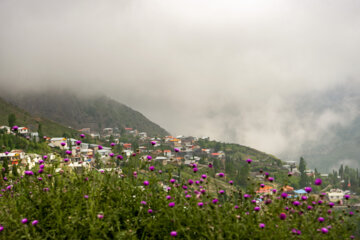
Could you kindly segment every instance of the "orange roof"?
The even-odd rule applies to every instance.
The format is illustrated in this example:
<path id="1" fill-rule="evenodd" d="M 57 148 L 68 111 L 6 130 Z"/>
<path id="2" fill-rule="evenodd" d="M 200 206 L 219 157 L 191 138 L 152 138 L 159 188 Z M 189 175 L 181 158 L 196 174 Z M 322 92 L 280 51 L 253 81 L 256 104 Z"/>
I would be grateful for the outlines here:
<path id="1" fill-rule="evenodd" d="M 202 149 L 202 151 L 207 151 L 209 149 Z"/>
<path id="2" fill-rule="evenodd" d="M 181 157 L 176 157 L 177 160 L 181 160 L 183 158 Z"/>
<path id="3" fill-rule="evenodd" d="M 266 193 L 272 191 L 270 190 L 274 188 L 272 186 L 264 185 L 266 186 L 262 188 L 260 187 L 258 191 L 255 192 L 259 193 Z"/>
<path id="4" fill-rule="evenodd" d="M 132 128 L 125 128 L 125 130 L 132 130 Z"/>
<path id="5" fill-rule="evenodd" d="M 211 155 L 215 156 L 219 156 L 221 154 L 219 153 L 212 153 Z"/>
<path id="6" fill-rule="evenodd" d="M 172 142 L 176 142 L 180 140 L 175 138 L 170 140 Z"/>
<path id="7" fill-rule="evenodd" d="M 290 186 L 286 186 L 281 189 L 284 191 L 293 191 L 294 189 L 294 188 Z"/>
<path id="8" fill-rule="evenodd" d="M 164 150 L 164 152 L 171 152 L 171 150 Z"/>

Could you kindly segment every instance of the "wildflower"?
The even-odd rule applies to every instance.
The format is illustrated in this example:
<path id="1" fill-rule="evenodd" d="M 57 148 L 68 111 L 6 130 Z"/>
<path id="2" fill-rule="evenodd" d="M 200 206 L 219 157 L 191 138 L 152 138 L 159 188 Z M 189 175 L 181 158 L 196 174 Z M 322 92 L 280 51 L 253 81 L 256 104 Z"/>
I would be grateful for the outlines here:
<path id="1" fill-rule="evenodd" d="M 271 183 L 272 181 L 273 183 L 274 179 L 273 177 L 269 177 L 268 179 Z"/>
<path id="2" fill-rule="evenodd" d="M 265 184 L 260 184 L 260 187 L 263 188 L 265 187 Z"/>
<path id="3" fill-rule="evenodd" d="M 200 181 L 196 180 L 198 181 L 194 182 L 198 185 L 200 184 Z"/>
<path id="4" fill-rule="evenodd" d="M 123 158 L 123 156 L 121 155 L 117 155 L 117 159 L 122 160 Z"/>
<path id="5" fill-rule="evenodd" d="M 65 147 L 64 146 L 67 144 L 65 142 L 61 142 L 61 146 Z"/>
<path id="6" fill-rule="evenodd" d="M 85 134 L 80 134 L 81 139 L 82 138 L 85 138 Z"/>
<path id="7" fill-rule="evenodd" d="M 324 227 L 324 228 L 321 229 L 321 232 L 324 234 L 328 233 L 328 229 Z"/>
<path id="8" fill-rule="evenodd" d="M 310 187 L 305 187 L 304 190 L 308 193 L 310 193 L 312 190 L 312 188 Z"/>
<path id="9" fill-rule="evenodd" d="M 204 203 L 203 202 L 199 202 L 198 205 L 199 207 L 203 207 Z"/>
<path id="10" fill-rule="evenodd" d="M 233 180 L 230 180 L 228 183 L 231 185 L 233 185 Z"/>
<path id="11" fill-rule="evenodd" d="M 305 201 L 309 198 L 307 196 L 303 196 L 300 198 L 304 201 Z"/>
<path id="12" fill-rule="evenodd" d="M 147 202 L 145 201 L 141 201 L 142 206 L 143 205 L 147 205 Z"/>
<path id="13" fill-rule="evenodd" d="M 278 191 L 276 189 L 272 189 L 272 191 L 274 194 Z"/>
<path id="14" fill-rule="evenodd" d="M 70 160 L 68 158 L 64 158 L 64 162 L 68 162 Z"/>
<path id="15" fill-rule="evenodd" d="M 84 195 L 84 198 L 87 199 L 90 197 L 88 195 Z"/>
<path id="16" fill-rule="evenodd" d="M 175 231 L 171 231 L 170 236 L 175 237 L 177 236 L 177 232 Z"/>
<path id="17" fill-rule="evenodd" d="M 49 190 L 49 188 L 43 188 L 44 193 L 45 192 L 48 192 Z"/>
<path id="18" fill-rule="evenodd" d="M 250 198 L 250 195 L 248 194 L 244 194 L 243 198 L 244 196 L 245 200 L 246 198 Z"/>
<path id="19" fill-rule="evenodd" d="M 167 195 L 166 198 L 168 200 L 170 200 L 172 197 L 169 195 Z"/>
<path id="20" fill-rule="evenodd" d="M 173 207 L 175 206 L 175 203 L 173 202 L 171 202 L 167 205 L 172 208 Z"/>
<path id="21" fill-rule="evenodd" d="M 324 222 L 325 219 L 323 217 L 319 217 L 318 220 L 320 223 Z"/>
<path id="22" fill-rule="evenodd" d="M 216 204 L 218 201 L 218 199 L 213 199 L 212 202 L 214 204 Z"/>
<path id="23" fill-rule="evenodd" d="M 154 166 L 150 166 L 149 169 L 150 171 L 154 171 L 155 167 Z"/>
<path id="24" fill-rule="evenodd" d="M 4 229 L 4 227 L 0 225 L 0 231 L 1 233 Z"/>
<path id="25" fill-rule="evenodd" d="M 195 167 L 194 169 L 193 167 L 193 171 L 195 174 L 198 170 L 199 169 Z"/>
<path id="26" fill-rule="evenodd" d="M 240 207 L 237 205 L 235 205 L 234 208 L 237 209 Z"/>
<path id="27" fill-rule="evenodd" d="M 26 224 L 28 221 L 28 219 L 25 218 L 20 221 L 24 224 Z"/>
<path id="28" fill-rule="evenodd" d="M 285 213 L 280 213 L 279 217 L 280 217 L 281 220 L 285 220 L 287 216 L 286 215 Z"/>
<path id="29" fill-rule="evenodd" d="M 249 164 L 254 160 L 250 159 L 248 159 L 246 160 L 248 164 Z"/>
<path id="30" fill-rule="evenodd" d="M 346 194 L 345 196 L 344 194 L 344 197 L 347 201 L 350 197 L 350 195 Z"/>
<path id="31" fill-rule="evenodd" d="M 43 164 L 38 167 L 41 169 L 42 169 L 46 166 Z"/>
<path id="32" fill-rule="evenodd" d="M 317 185 L 321 185 L 322 184 L 322 180 L 318 178 L 318 179 L 315 180 L 314 184 Z"/>
<path id="33" fill-rule="evenodd" d="M 224 194 L 226 192 L 224 190 L 220 190 L 219 193 L 220 194 Z"/>
<path id="34" fill-rule="evenodd" d="M 152 209 L 148 209 L 148 213 L 151 213 L 149 214 L 153 213 L 153 210 Z"/>
<path id="35" fill-rule="evenodd" d="M 147 155 L 147 159 L 150 160 L 152 160 L 152 157 L 149 155 Z"/>
<path id="36" fill-rule="evenodd" d="M 110 145 L 112 147 L 114 147 L 116 144 L 112 142 Z"/>
<path id="37" fill-rule="evenodd" d="M 6 181 L 9 179 L 6 177 L 4 177 L 3 180 Z"/>
<path id="38" fill-rule="evenodd" d="M 10 153 L 7 151 L 6 150 L 5 155 L 8 155 Z"/>
<path id="39" fill-rule="evenodd" d="M 37 177 L 38 181 L 42 181 L 43 180 L 42 177 L 38 177 L 38 179 Z"/>
<path id="40" fill-rule="evenodd" d="M 222 173 L 218 173 L 219 178 L 220 177 L 224 177 L 225 175 L 225 174 L 221 172 Z"/>
<path id="41" fill-rule="evenodd" d="M 213 166 L 210 162 L 208 165 L 209 168 L 212 168 Z"/>
<path id="42" fill-rule="evenodd" d="M 149 185 L 149 181 L 144 181 L 143 184 L 144 186 L 148 186 Z"/>
<path id="43" fill-rule="evenodd" d="M 104 217 L 104 215 L 103 214 L 99 214 L 97 215 L 98 219 L 103 219 Z"/>
<path id="44" fill-rule="evenodd" d="M 102 150 L 103 148 L 103 146 L 99 145 L 98 146 L 98 150 Z"/>
<path id="45" fill-rule="evenodd" d="M 187 198 L 191 198 L 191 195 L 188 194 L 184 197 Z"/>
<path id="46" fill-rule="evenodd" d="M 329 204 L 328 204 L 331 209 L 334 205 L 334 203 L 333 202 L 329 202 Z"/>
<path id="47" fill-rule="evenodd" d="M 175 153 L 176 152 L 179 152 L 180 150 L 178 148 L 174 148 Z"/>
<path id="48" fill-rule="evenodd" d="M 45 160 L 49 157 L 46 155 L 44 155 L 43 158 Z"/>
<path id="49" fill-rule="evenodd" d="M 185 185 L 184 185 L 181 187 L 185 190 L 189 188 Z"/>
<path id="50" fill-rule="evenodd" d="M 191 185 L 195 182 L 191 179 L 189 179 L 188 182 L 189 185 Z"/>
<path id="51" fill-rule="evenodd" d="M 82 142 L 79 140 L 77 140 L 76 143 L 76 145 L 80 145 Z"/>
<path id="52" fill-rule="evenodd" d="M 284 192 L 281 194 L 281 196 L 283 199 L 287 198 L 288 194 Z"/>
<path id="53" fill-rule="evenodd" d="M 40 164 L 44 163 L 44 160 L 39 160 L 38 163 Z"/>
<path id="54" fill-rule="evenodd" d="M 35 174 L 31 171 L 25 171 L 25 173 L 24 171 L 25 175 L 33 175 Z"/>
<path id="55" fill-rule="evenodd" d="M 255 212 L 260 211 L 260 207 L 256 206 L 255 208 L 254 206 L 254 211 L 257 211 Z"/>
<path id="56" fill-rule="evenodd" d="M 18 129 L 18 125 L 17 127 L 16 125 L 12 127 L 13 132 L 14 131 L 17 131 Z"/>
<path id="57" fill-rule="evenodd" d="M 265 224 L 264 223 L 260 223 L 259 226 L 259 227 L 263 229 L 264 227 L 265 229 Z"/>
<path id="58" fill-rule="evenodd" d="M 114 156 L 114 153 L 110 153 L 109 156 L 112 157 Z"/>
<path id="59" fill-rule="evenodd" d="M 67 150 L 64 152 L 68 155 L 71 155 L 72 153 L 72 151 L 68 150 Z"/>
<path id="60" fill-rule="evenodd" d="M 288 176 L 291 177 L 293 173 L 292 172 L 288 172 Z"/>
<path id="61" fill-rule="evenodd" d="M 34 220 L 33 222 L 32 220 L 32 225 L 34 226 L 38 224 L 40 222 L 38 220 Z"/>
<path id="62" fill-rule="evenodd" d="M 170 179 L 170 183 L 175 183 L 177 181 L 174 179 Z"/>
<path id="63" fill-rule="evenodd" d="M 349 214 L 349 216 L 353 216 L 354 214 L 354 212 L 350 211 Z"/>

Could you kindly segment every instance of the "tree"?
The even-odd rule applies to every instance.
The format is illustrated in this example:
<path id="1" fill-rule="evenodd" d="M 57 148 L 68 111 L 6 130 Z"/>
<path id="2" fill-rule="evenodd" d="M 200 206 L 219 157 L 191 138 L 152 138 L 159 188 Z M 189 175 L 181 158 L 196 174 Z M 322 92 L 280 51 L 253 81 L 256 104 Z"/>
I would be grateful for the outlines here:
<path id="1" fill-rule="evenodd" d="M 42 125 L 40 122 L 38 125 L 38 135 L 41 142 L 43 139 L 43 135 L 44 137 L 42 129 Z"/>
<path id="2" fill-rule="evenodd" d="M 339 171 L 339 175 L 341 178 L 342 180 L 344 176 L 344 171 L 343 164 L 341 164 Z"/>
<path id="3" fill-rule="evenodd" d="M 13 176 L 18 176 L 17 166 L 15 163 L 12 167 L 12 172 Z"/>
<path id="4" fill-rule="evenodd" d="M 8 173 L 9 172 L 8 161 L 7 157 L 5 157 L 3 161 L 4 174 Z"/>
<path id="5" fill-rule="evenodd" d="M 305 171 L 306 169 L 306 163 L 303 157 L 301 157 L 300 160 L 299 167 L 300 175 L 299 186 L 302 188 L 308 186 L 308 176 L 307 176 Z"/>
<path id="6" fill-rule="evenodd" d="M 16 121 L 16 117 L 14 113 L 12 113 L 8 115 L 8 123 L 10 127 L 13 127 L 15 125 Z"/>

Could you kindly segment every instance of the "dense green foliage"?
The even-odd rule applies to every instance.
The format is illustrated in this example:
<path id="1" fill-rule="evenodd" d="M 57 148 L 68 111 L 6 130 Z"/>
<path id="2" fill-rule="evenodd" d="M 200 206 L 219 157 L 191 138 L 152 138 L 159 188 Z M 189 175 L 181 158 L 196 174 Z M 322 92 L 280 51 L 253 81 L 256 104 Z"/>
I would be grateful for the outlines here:
<path id="1" fill-rule="evenodd" d="M 353 209 L 347 209 L 345 213 L 333 211 L 329 215 L 327 202 L 312 204 L 316 200 L 315 195 L 310 195 L 308 200 L 297 200 L 302 203 L 297 206 L 293 204 L 295 199 L 277 199 L 278 194 L 264 197 L 272 203 L 252 203 L 251 199 L 256 198 L 254 192 L 250 190 L 251 198 L 245 198 L 245 194 L 229 184 L 225 189 L 223 178 L 206 177 L 200 185 L 188 183 L 189 178 L 200 180 L 202 174 L 212 175 L 213 169 L 203 169 L 195 174 L 190 168 L 184 171 L 183 178 L 179 179 L 174 184 L 168 183 L 178 168 L 174 166 L 163 166 L 150 161 L 144 162 L 133 156 L 128 162 L 122 162 L 123 174 L 119 175 L 114 171 L 110 172 L 84 171 L 80 173 L 70 172 L 67 167 L 63 167 L 63 171 L 58 173 L 53 172 L 60 162 L 45 163 L 44 173 L 37 173 L 38 166 L 34 169 L 35 175 L 26 175 L 22 178 L 9 175 L 8 180 L 0 182 L 4 190 L 0 198 L 0 224 L 5 228 L 0 233 L 0 239 L 167 239 L 171 238 L 170 233 L 175 230 L 179 239 L 347 239 L 353 234 L 358 213 L 351 217 L 346 216 Z M 170 185 L 171 189 L 165 192 L 160 183 Z M 286 220 L 281 220 L 279 216 L 282 212 L 286 214 Z M 221 188 L 226 190 L 224 194 L 216 193 Z M 151 165 L 156 166 L 154 171 L 148 170 Z M 307 209 L 307 205 L 313 205 L 312 211 Z M 318 221 L 318 217 L 324 217 L 324 222 Z M 33 220 L 38 220 L 38 224 L 32 225 Z M 324 227 L 328 233 L 320 232 Z M 144 181 L 148 181 L 150 185 L 144 185 Z M 202 189 L 206 191 L 202 194 L 198 192 Z M 261 223 L 265 224 L 264 228 L 259 227 Z M 26 217 L 27 223 L 21 223 Z M 214 191 L 209 190 L 215 186 Z M 257 205 L 260 209 L 256 210 Z"/>
<path id="2" fill-rule="evenodd" d="M 29 140 L 23 137 L 16 135 L 8 134 L 4 134 L 0 132 L 0 146 L 3 152 L 4 151 L 10 151 L 14 149 L 20 149 L 25 151 L 29 153 L 36 153 L 40 154 L 49 153 L 51 150 L 47 143 L 43 142 L 37 142 L 34 140 L 29 139 Z"/>

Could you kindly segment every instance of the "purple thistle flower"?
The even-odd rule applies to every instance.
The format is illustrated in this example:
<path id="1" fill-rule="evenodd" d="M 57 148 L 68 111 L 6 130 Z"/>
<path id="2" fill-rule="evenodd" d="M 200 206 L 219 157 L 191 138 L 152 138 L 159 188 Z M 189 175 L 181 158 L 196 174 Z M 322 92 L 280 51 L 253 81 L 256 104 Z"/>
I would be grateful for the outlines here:
<path id="1" fill-rule="evenodd" d="M 40 164 L 44 163 L 44 160 L 39 160 L 38 163 Z"/>
<path id="2" fill-rule="evenodd" d="M 80 145 L 82 142 L 79 140 L 77 140 L 76 143 L 76 145 Z"/>
<path id="3" fill-rule="evenodd" d="M 109 155 L 110 157 L 114 157 L 114 153 L 110 153 Z"/>
<path id="4" fill-rule="evenodd" d="M 28 221 L 28 219 L 26 218 L 22 219 L 21 222 L 22 224 L 26 224 Z"/>
<path id="5" fill-rule="evenodd" d="M 148 209 L 148 213 L 151 213 L 149 214 L 153 213 L 153 210 L 152 209 Z"/>
<path id="6" fill-rule="evenodd" d="M 12 129 L 13 131 L 17 131 L 19 127 L 15 125 L 15 126 L 12 127 Z"/>
<path id="7" fill-rule="evenodd" d="M 49 190 L 49 188 L 43 188 L 44 193 L 45 192 L 48 192 Z"/>
<path id="8" fill-rule="evenodd" d="M 286 215 L 285 213 L 280 213 L 279 217 L 280 217 L 281 220 L 285 220 L 287 216 Z"/>
<path id="9" fill-rule="evenodd" d="M 175 203 L 173 202 L 171 202 L 167 205 L 172 208 L 175 206 Z"/>
<path id="10" fill-rule="evenodd" d="M 261 183 L 263 184 L 260 184 L 260 187 L 263 188 L 265 187 L 265 184 Z"/>
<path id="11" fill-rule="evenodd" d="M 34 226 L 38 224 L 40 222 L 38 220 L 34 220 L 33 222 L 32 220 L 32 225 Z"/>
<path id="12" fill-rule="evenodd" d="M 170 183 L 172 183 L 172 184 L 176 182 L 176 180 L 174 179 L 170 179 Z"/>
<path id="13" fill-rule="evenodd" d="M 177 232 L 175 231 L 171 231 L 170 234 L 170 236 L 175 237 L 177 236 Z"/>
<path id="14" fill-rule="evenodd" d="M 273 177 L 269 177 L 268 179 L 271 183 L 272 181 L 273 183 L 274 179 Z"/>
<path id="15" fill-rule="evenodd" d="M 60 146 L 64 146 L 63 147 L 67 144 L 64 142 L 59 143 L 62 145 Z"/>
<path id="16" fill-rule="evenodd" d="M 145 201 L 141 201 L 141 203 L 139 204 L 146 205 L 147 205 L 147 202 Z"/>
<path id="17" fill-rule="evenodd" d="M 184 185 L 181 187 L 185 190 L 189 188 L 185 185 Z"/>
<path id="18" fill-rule="evenodd" d="M 90 197 L 88 195 L 84 195 L 84 198 L 87 199 Z"/>
<path id="19" fill-rule="evenodd" d="M 305 201 L 309 198 L 307 196 L 303 196 L 300 198 L 304 201 Z"/>
<path id="20" fill-rule="evenodd" d="M 331 209 L 335 204 L 333 202 L 329 202 L 329 204 L 328 204 Z"/>
<path id="21" fill-rule="evenodd" d="M 122 160 L 123 158 L 123 156 L 121 155 L 117 155 L 117 159 L 118 159 Z"/>
<path id="22" fill-rule="evenodd" d="M 198 181 L 194 182 L 198 185 L 200 184 L 200 181 L 196 180 Z"/>
<path id="23" fill-rule="evenodd" d="M 85 138 L 85 134 L 80 134 L 81 139 L 82 138 Z"/>
<path id="24" fill-rule="evenodd" d="M 318 220 L 320 223 L 324 222 L 325 219 L 323 217 L 319 217 Z"/>
<path id="25" fill-rule="evenodd" d="M 151 145 L 154 145 L 152 146 L 156 145 L 156 141 L 151 141 Z"/>
<path id="26" fill-rule="evenodd" d="M 215 199 L 212 200 L 212 203 L 215 204 L 219 201 L 219 200 L 215 198 Z"/>
<path id="27" fill-rule="evenodd" d="M 222 173 L 218 173 L 219 178 L 220 177 L 224 177 L 225 175 L 225 174 L 221 172 Z"/>
<path id="28" fill-rule="evenodd" d="M 148 186 L 149 185 L 149 181 L 144 181 L 143 184 L 144 186 Z"/>
<path id="29" fill-rule="evenodd" d="M 174 148 L 175 153 L 176 152 L 179 152 L 180 150 L 178 148 Z"/>
<path id="30" fill-rule="evenodd" d="M 187 198 L 191 198 L 191 196 L 192 195 L 188 194 L 184 197 Z"/>
<path id="31" fill-rule="evenodd" d="M 8 179 L 6 176 L 2 179 L 5 181 L 9 180 Z"/>
<path id="32" fill-rule="evenodd" d="M 42 169 L 46 166 L 43 164 L 38 167 L 41 169 Z"/>
<path id="33" fill-rule="evenodd" d="M 276 189 L 272 189 L 272 191 L 274 194 L 278 191 Z"/>
<path id="34" fill-rule="evenodd" d="M 204 203 L 203 202 L 199 202 L 198 205 L 199 207 L 203 207 Z"/>
<path id="35" fill-rule="evenodd" d="M 72 153 L 72 151 L 68 150 L 67 150 L 64 152 L 68 155 L 71 155 Z"/>
<path id="36" fill-rule="evenodd" d="M 244 194 L 243 196 L 245 199 L 250 198 L 250 195 L 248 194 Z"/>
<path id="37" fill-rule="evenodd" d="M 5 155 L 8 155 L 10 153 L 7 151 L 6 150 Z"/>
<path id="38" fill-rule="evenodd" d="M 233 180 L 229 180 L 231 181 L 227 182 L 231 185 L 233 185 L 234 181 L 233 183 Z"/>
<path id="39" fill-rule="evenodd" d="M 25 173 L 24 171 L 25 175 L 33 175 L 35 174 L 31 171 L 25 171 Z"/>
<path id="40" fill-rule="evenodd" d="M 304 190 L 308 193 L 310 193 L 312 190 L 312 188 L 310 187 L 305 187 Z"/>
<path id="41" fill-rule="evenodd" d="M 152 157 L 149 155 L 147 155 L 147 160 L 152 160 Z"/>
<path id="42" fill-rule="evenodd" d="M 321 185 L 322 184 L 322 180 L 319 178 L 315 180 L 314 184 L 317 185 Z"/>
<path id="43" fill-rule="evenodd" d="M 4 229 L 4 227 L 0 225 L 0 231 L 1 233 Z"/>
<path id="44" fill-rule="evenodd" d="M 260 207 L 256 206 L 255 208 L 254 206 L 254 211 L 257 211 L 255 212 L 260 211 Z"/>
<path id="45" fill-rule="evenodd" d="M 103 148 L 103 146 L 99 145 L 98 146 L 98 150 L 102 150 Z"/>
<path id="46" fill-rule="evenodd" d="M 167 195 L 166 198 L 168 200 L 170 200 L 172 197 L 169 195 Z"/>
<path id="47" fill-rule="evenodd" d="M 219 190 L 219 194 L 224 194 L 226 192 L 223 190 Z"/>
<path id="48" fill-rule="evenodd" d="M 344 194 L 344 197 L 346 200 L 350 199 L 350 195 L 346 194 L 345 196 Z"/>
<path id="49" fill-rule="evenodd" d="M 150 171 L 154 171 L 155 169 L 155 167 L 154 166 L 150 166 L 149 169 Z"/>
<path id="50" fill-rule="evenodd" d="M 195 182 L 191 179 L 189 179 L 188 182 L 189 185 L 191 185 Z"/>
<path id="51" fill-rule="evenodd" d="M 288 194 L 284 192 L 281 194 L 281 196 L 283 199 L 287 198 Z"/>
<path id="52" fill-rule="evenodd" d="M 99 214 L 97 215 L 98 219 L 103 219 L 104 217 L 104 215 L 103 214 Z"/>
<path id="53" fill-rule="evenodd" d="M 208 165 L 209 168 L 212 168 L 213 166 L 210 162 Z"/>
<path id="54" fill-rule="evenodd" d="M 68 158 L 64 158 L 64 162 L 68 162 L 70 160 Z"/>
<path id="55" fill-rule="evenodd" d="M 46 155 L 44 155 L 43 158 L 45 160 L 49 157 Z"/>
<path id="56" fill-rule="evenodd" d="M 264 223 L 260 223 L 259 226 L 261 229 L 265 228 L 265 224 Z"/>
<path id="57" fill-rule="evenodd" d="M 252 161 L 252 159 L 247 159 L 248 160 L 246 160 L 248 164 L 249 162 L 249 165 Z"/>
<path id="58" fill-rule="evenodd" d="M 112 142 L 110 145 L 112 147 L 114 147 L 116 144 Z"/>
<path id="59" fill-rule="evenodd" d="M 327 234 L 328 233 L 328 229 L 326 228 L 321 228 L 321 232 L 324 234 Z"/>
<path id="60" fill-rule="evenodd" d="M 193 167 L 193 171 L 195 174 L 198 170 L 199 169 L 195 167 L 194 169 Z"/>
<path id="61" fill-rule="evenodd" d="M 38 181 L 42 181 L 43 180 L 42 177 L 38 177 L 38 179 L 37 177 Z"/>

